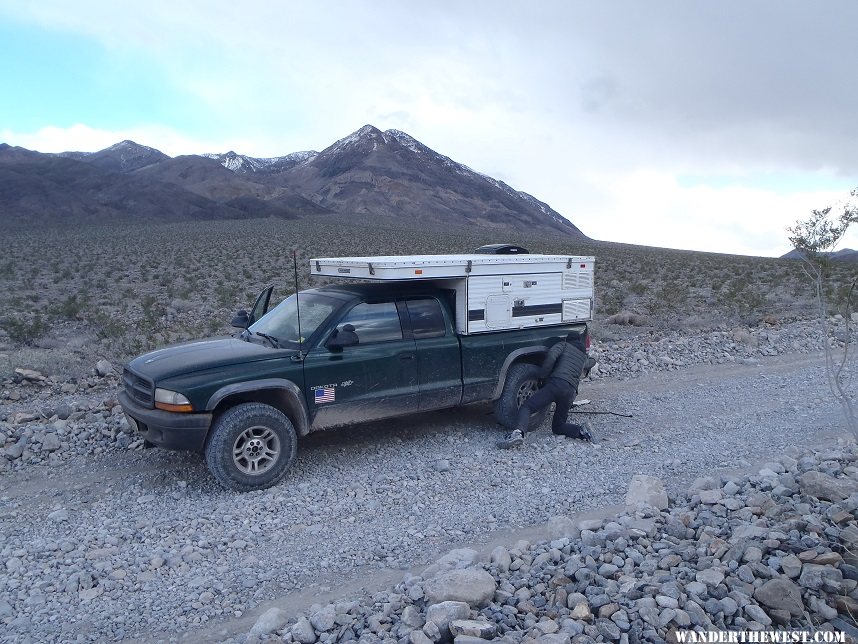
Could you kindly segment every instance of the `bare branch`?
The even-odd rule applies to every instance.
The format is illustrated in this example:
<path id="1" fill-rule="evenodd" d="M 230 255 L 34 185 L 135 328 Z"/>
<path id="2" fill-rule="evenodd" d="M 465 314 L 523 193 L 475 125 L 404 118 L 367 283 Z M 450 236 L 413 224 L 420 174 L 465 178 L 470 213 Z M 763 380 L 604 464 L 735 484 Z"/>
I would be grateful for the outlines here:
<path id="1" fill-rule="evenodd" d="M 846 328 L 842 355 L 838 361 L 833 355 L 838 338 L 832 337 L 826 307 L 825 284 L 831 268 L 831 255 L 851 224 L 858 222 L 858 206 L 846 206 L 838 216 L 831 217 L 832 207 L 812 211 L 808 219 L 798 222 L 788 230 L 790 243 L 798 250 L 803 261 L 802 267 L 814 285 L 823 346 L 827 381 L 832 395 L 842 408 L 847 427 L 854 437 L 858 440 L 858 420 L 851 395 L 847 389 L 846 366 L 849 354 L 849 346 L 851 339 L 851 317 L 852 299 L 858 284 L 858 276 L 854 276 L 846 294 L 844 314 Z M 853 197 L 858 197 L 858 187 L 851 192 Z"/>

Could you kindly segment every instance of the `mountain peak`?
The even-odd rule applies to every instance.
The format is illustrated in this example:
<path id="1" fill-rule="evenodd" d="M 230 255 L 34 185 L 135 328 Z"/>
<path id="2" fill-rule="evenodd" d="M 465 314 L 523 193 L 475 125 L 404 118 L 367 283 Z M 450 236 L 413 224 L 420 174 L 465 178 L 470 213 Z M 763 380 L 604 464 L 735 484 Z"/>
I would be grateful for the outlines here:
<path id="1" fill-rule="evenodd" d="M 357 146 L 358 149 L 372 142 L 374 150 L 379 140 L 385 142 L 383 133 L 377 128 L 371 124 L 367 124 L 328 147 L 322 152 L 329 154 L 334 153 Z"/>
<path id="2" fill-rule="evenodd" d="M 158 150 L 126 139 L 110 146 L 100 152 L 104 152 L 110 151 L 114 152 L 128 151 L 143 152 L 152 152 L 161 153 Z"/>
<path id="3" fill-rule="evenodd" d="M 364 136 L 370 136 L 382 134 L 380 130 L 374 126 L 370 124 L 366 124 L 351 135 Z"/>
<path id="4" fill-rule="evenodd" d="M 76 153 L 64 153 L 67 157 L 85 161 L 106 170 L 125 173 L 132 172 L 161 161 L 171 158 L 157 149 L 142 145 L 130 140 L 123 140 L 109 147 L 94 153 L 83 155 Z"/>

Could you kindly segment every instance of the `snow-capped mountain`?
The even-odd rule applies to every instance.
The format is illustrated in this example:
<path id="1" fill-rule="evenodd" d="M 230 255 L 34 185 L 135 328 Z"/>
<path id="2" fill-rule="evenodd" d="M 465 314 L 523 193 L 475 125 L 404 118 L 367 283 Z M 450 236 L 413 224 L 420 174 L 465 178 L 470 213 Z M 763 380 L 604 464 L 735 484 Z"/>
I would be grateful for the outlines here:
<path id="1" fill-rule="evenodd" d="M 233 151 L 223 153 L 207 153 L 200 155 L 217 161 L 226 168 L 238 174 L 274 174 L 288 169 L 315 157 L 319 153 L 315 151 L 305 151 L 292 153 L 284 156 L 265 158 L 259 158 L 238 154 Z"/>
<path id="2" fill-rule="evenodd" d="M 468 225 L 492 228 L 535 231 L 583 237 L 581 231 L 544 202 L 435 151 L 403 131 L 392 129 L 382 131 L 368 124 L 320 151 L 298 152 L 271 158 L 252 157 L 234 152 L 171 157 L 156 149 L 127 140 L 100 151 L 44 154 L 0 145 L 0 179 L 12 187 L 0 196 L 0 216 L 21 217 L 25 211 L 47 221 L 52 213 L 68 212 L 70 219 L 85 213 L 88 221 L 104 218 L 138 218 L 134 208 L 140 210 L 140 218 L 178 219 L 216 217 L 307 217 L 326 213 L 365 214 L 383 221 L 385 217 L 421 227 L 425 224 Z"/>
<path id="3" fill-rule="evenodd" d="M 579 229 L 543 202 L 502 182 L 482 174 L 435 151 L 402 131 L 391 129 L 383 132 L 371 125 L 366 125 L 303 162 L 274 177 L 277 181 L 337 212 L 352 212 L 446 223 L 545 229 L 583 237 Z"/>

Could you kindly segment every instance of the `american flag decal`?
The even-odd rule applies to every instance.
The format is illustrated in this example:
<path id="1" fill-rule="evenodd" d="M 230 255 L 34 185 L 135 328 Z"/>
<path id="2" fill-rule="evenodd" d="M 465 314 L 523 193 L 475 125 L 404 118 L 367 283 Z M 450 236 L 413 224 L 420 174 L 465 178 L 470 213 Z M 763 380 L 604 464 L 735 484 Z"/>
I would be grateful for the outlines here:
<path id="1" fill-rule="evenodd" d="M 316 404 L 330 403 L 335 401 L 335 388 L 332 387 L 316 388 L 314 395 Z"/>

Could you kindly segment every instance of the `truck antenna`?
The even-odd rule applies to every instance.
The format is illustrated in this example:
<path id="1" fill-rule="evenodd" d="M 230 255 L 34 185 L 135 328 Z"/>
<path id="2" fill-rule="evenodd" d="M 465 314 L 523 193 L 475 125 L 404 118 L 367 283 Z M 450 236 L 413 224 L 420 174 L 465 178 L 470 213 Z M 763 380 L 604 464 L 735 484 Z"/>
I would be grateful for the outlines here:
<path id="1" fill-rule="evenodd" d="M 299 343 L 299 354 L 303 355 L 303 338 L 301 330 L 300 309 L 299 287 L 298 274 L 297 254 L 297 250 L 293 248 L 293 262 L 294 274 L 295 290 L 296 302 Z"/>

